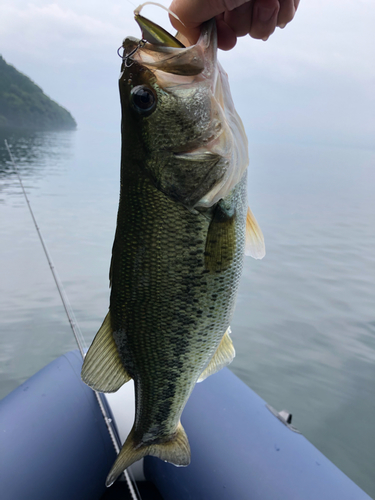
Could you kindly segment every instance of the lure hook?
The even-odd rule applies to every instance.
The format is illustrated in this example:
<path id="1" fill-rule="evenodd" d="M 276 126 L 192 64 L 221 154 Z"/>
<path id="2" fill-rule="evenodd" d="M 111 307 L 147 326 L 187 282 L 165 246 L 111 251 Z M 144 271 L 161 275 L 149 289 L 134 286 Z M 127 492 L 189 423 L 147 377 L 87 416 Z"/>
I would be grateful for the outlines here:
<path id="1" fill-rule="evenodd" d="M 127 54 L 123 53 L 121 56 L 120 51 L 123 47 L 124 46 L 120 46 L 117 50 L 117 53 L 119 57 L 123 60 L 125 67 L 129 67 L 134 63 L 133 59 L 129 64 L 129 60 L 141 47 L 142 49 L 147 42 L 147 40 L 143 39 L 141 39 L 138 44 L 137 47 Z"/>

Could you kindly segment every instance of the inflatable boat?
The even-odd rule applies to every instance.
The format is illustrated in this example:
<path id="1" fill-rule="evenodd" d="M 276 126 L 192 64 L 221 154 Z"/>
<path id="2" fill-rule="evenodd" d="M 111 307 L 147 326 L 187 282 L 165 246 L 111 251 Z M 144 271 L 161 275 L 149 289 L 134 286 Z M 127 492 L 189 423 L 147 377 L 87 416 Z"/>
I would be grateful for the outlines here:
<path id="1" fill-rule="evenodd" d="M 81 381 L 80 375 L 82 359 L 78 351 L 71 351 L 55 360 L 29 379 L 0 402 L 0 499 L 5 500 L 106 500 L 110 499 L 185 500 L 372 500 L 367 495 L 309 442 L 291 425 L 291 415 L 284 411 L 279 413 L 268 405 L 228 369 L 224 369 L 196 386 L 182 415 L 182 423 L 190 440 L 192 460 L 188 467 L 176 467 L 153 457 L 147 457 L 130 468 L 130 475 L 134 477 L 133 491 L 129 492 L 128 486 L 123 476 L 109 490 L 105 486 L 106 476 L 117 455 L 94 392 Z M 134 413 L 134 390 L 130 382 L 113 395 L 99 395 L 115 431 L 120 447 L 132 425 Z"/>

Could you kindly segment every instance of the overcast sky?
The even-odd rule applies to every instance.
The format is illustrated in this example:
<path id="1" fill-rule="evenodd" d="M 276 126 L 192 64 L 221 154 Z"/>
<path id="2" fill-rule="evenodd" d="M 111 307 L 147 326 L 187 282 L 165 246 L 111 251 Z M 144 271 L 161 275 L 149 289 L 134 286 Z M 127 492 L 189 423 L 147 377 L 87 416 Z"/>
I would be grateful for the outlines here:
<path id="1" fill-rule="evenodd" d="M 266 43 L 247 37 L 241 39 L 231 52 L 220 52 L 219 58 L 229 75 L 234 100 L 245 124 L 250 141 L 292 141 L 375 148 L 375 0 L 302 0 L 295 20 L 283 30 L 278 30 Z M 140 36 L 138 27 L 133 19 L 133 10 L 138 5 L 128 1 L 68 0 L 53 2 L 46 0 L 2 0 L 0 8 L 0 52 L 6 61 L 31 78 L 52 98 L 70 110 L 81 128 L 89 127 L 113 129 L 119 128 L 120 112 L 117 85 L 120 63 L 116 52 L 126 35 Z M 168 27 L 167 14 L 156 7 L 149 6 L 144 9 L 144 15 Z"/>

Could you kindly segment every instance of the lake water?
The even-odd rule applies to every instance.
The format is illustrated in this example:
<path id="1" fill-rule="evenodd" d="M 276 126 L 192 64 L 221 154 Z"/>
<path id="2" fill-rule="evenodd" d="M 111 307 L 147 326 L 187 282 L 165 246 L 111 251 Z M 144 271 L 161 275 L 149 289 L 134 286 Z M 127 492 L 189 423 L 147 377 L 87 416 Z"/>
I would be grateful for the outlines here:
<path id="1" fill-rule="evenodd" d="M 261 262 L 247 257 L 232 327 L 237 354 L 230 369 L 277 410 L 286 409 L 293 414 L 293 422 L 309 440 L 370 495 L 375 496 L 375 229 L 375 151 L 290 144 L 250 143 L 249 197 L 251 207 L 264 231 L 267 255 Z M 116 218 L 119 188 L 120 133 L 92 129 L 73 132 L 21 134 L 2 131 L 0 135 L 0 397 L 4 396 L 51 360 L 76 346 L 23 196 L 4 146 L 4 136 L 10 143 L 42 233 L 71 303 L 88 346 L 108 310 L 108 271 Z"/>

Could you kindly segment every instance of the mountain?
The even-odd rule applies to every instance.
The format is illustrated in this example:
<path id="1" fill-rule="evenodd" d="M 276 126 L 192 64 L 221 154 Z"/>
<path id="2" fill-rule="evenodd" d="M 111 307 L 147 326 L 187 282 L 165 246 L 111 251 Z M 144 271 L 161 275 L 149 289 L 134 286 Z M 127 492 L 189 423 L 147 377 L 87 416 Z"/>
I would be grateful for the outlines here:
<path id="1" fill-rule="evenodd" d="M 37 86 L 34 82 L 6 62 L 0 54 L 0 126 L 29 129 L 45 129 L 51 130 L 64 129 L 72 129 L 76 127 L 76 122 L 70 113 L 64 108 L 59 105 L 44 94 L 41 88 Z"/>

